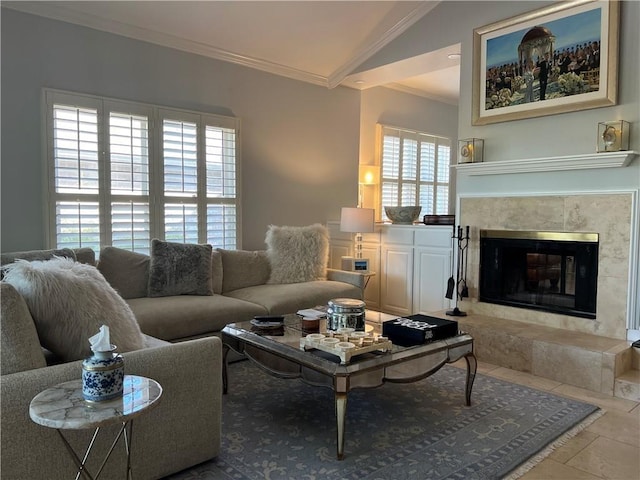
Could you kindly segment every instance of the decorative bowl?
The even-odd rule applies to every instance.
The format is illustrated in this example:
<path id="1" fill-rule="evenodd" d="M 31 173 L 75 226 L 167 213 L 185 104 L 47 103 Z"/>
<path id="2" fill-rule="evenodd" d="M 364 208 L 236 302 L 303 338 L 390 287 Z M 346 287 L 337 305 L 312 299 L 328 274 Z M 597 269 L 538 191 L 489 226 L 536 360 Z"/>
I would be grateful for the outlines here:
<path id="1" fill-rule="evenodd" d="M 421 211 L 421 206 L 410 206 L 394 207 L 386 206 L 384 207 L 387 217 L 391 220 L 392 224 L 400 224 L 409 225 L 414 223 L 418 218 Z"/>

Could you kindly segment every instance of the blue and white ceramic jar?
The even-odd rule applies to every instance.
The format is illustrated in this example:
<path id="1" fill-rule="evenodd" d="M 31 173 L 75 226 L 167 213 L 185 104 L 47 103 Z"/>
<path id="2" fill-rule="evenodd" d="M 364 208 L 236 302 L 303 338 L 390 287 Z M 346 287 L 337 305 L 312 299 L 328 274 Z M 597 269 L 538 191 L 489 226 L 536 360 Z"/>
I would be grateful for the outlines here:
<path id="1" fill-rule="evenodd" d="M 82 393 L 85 400 L 95 402 L 109 400 L 117 397 L 123 395 L 124 365 L 124 361 L 121 355 L 115 353 L 116 345 L 111 345 L 111 350 L 107 351 L 96 351 L 93 356 L 88 358 L 83 361 L 82 382 Z"/>

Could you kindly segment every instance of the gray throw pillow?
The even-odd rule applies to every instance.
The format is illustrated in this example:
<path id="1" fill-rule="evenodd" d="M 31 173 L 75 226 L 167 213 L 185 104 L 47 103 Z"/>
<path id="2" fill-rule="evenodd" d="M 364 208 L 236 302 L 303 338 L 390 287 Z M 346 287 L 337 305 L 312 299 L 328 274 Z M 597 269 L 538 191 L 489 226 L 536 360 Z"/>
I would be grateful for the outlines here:
<path id="1" fill-rule="evenodd" d="M 329 249 L 329 236 L 327 228 L 319 223 L 302 227 L 278 226 L 270 226 L 266 235 L 267 253 L 271 266 L 271 274 L 268 283 L 273 284 L 282 284 L 295 283 L 319 280 L 325 280 Z"/>
<path id="2" fill-rule="evenodd" d="M 212 246 L 208 245 L 176 243 L 162 241 L 154 238 L 151 245 L 148 297 L 156 297 L 180 295 L 213 295 L 211 267 Z"/>

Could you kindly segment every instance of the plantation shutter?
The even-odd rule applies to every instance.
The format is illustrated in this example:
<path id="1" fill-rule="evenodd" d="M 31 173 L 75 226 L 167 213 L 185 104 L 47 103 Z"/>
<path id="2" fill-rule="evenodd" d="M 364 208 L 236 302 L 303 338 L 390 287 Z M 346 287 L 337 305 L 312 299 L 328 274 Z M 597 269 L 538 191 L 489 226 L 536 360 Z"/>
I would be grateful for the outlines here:
<path id="1" fill-rule="evenodd" d="M 159 108 L 149 105 L 44 89 L 47 127 L 46 131 L 48 168 L 49 244 L 53 247 L 92 247 L 98 254 L 102 246 L 108 245 L 148 254 L 151 238 L 163 238 L 168 241 L 191 243 L 209 243 L 213 246 L 231 249 L 239 248 L 240 214 L 239 190 L 238 119 L 181 110 Z"/>
<path id="2" fill-rule="evenodd" d="M 52 133 L 50 141 L 52 145 L 53 186 L 56 196 L 54 212 L 56 228 L 55 239 L 58 248 L 88 247 L 99 248 L 100 243 L 101 223 L 98 201 L 100 175 L 99 166 L 99 132 L 97 108 L 85 108 L 72 105 L 47 105 L 50 112 L 48 117 L 52 123 Z"/>
<path id="3" fill-rule="evenodd" d="M 450 146 L 451 140 L 418 132 L 380 125 L 378 125 L 381 135 L 380 155 L 381 173 L 381 204 L 382 220 L 388 220 L 384 211 L 384 206 L 409 206 L 419 204 L 422 208 L 422 214 L 448 214 Z"/>
<path id="4" fill-rule="evenodd" d="M 148 253 L 151 236 L 150 199 L 149 144 L 149 120 L 147 116 L 111 111 L 109 115 L 109 161 L 111 189 L 111 242 L 113 246 L 143 253 Z"/>

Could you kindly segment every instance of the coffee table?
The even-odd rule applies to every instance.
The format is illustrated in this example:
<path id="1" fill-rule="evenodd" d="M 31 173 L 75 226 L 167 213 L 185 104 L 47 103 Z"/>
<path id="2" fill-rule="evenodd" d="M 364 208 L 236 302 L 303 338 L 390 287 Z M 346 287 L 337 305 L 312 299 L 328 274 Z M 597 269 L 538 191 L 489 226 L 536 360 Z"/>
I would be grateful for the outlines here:
<path id="1" fill-rule="evenodd" d="M 227 325 L 222 331 L 222 337 L 224 354 L 223 379 L 224 394 L 228 389 L 227 355 L 231 349 L 244 355 L 268 373 L 279 378 L 291 379 L 299 378 L 311 385 L 329 387 L 335 392 L 335 411 L 337 427 L 337 459 L 344 459 L 344 448 L 347 396 L 350 391 L 357 388 L 374 388 L 386 383 L 409 383 L 421 380 L 435 373 L 446 363 L 452 363 L 462 358 L 466 359 L 467 369 L 465 392 L 465 405 L 470 406 L 472 388 L 477 368 L 477 362 L 473 352 L 473 338 L 465 333 L 441 340 L 419 345 L 406 347 L 394 345 L 386 352 L 370 352 L 352 357 L 348 363 L 342 365 L 340 358 L 333 354 L 319 350 L 306 350 L 301 347 L 301 339 L 310 332 L 303 331 L 300 317 L 294 314 L 285 316 L 283 328 L 270 330 L 258 329 L 248 321 Z M 366 310 L 366 329 L 374 334 L 381 334 L 381 324 L 369 320 L 384 318 L 384 314 Z M 319 333 L 326 333 L 326 321 L 319 321 Z M 398 317 L 388 316 L 389 320 Z"/>

